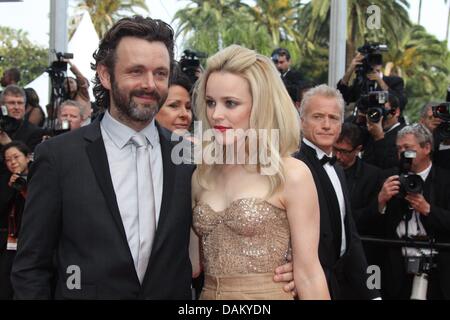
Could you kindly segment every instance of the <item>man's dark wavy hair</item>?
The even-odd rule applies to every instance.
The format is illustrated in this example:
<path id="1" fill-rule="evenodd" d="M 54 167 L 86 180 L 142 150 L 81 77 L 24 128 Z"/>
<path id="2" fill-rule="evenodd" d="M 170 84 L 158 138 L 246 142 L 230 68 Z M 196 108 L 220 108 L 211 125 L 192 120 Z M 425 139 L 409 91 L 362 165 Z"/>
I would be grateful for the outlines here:
<path id="1" fill-rule="evenodd" d="M 109 29 L 100 42 L 99 47 L 93 55 L 95 63 L 91 63 L 91 69 L 95 71 L 99 65 L 103 65 L 107 67 L 108 71 L 111 76 L 112 81 L 114 78 L 114 70 L 116 59 L 116 48 L 122 38 L 128 36 L 135 37 L 152 42 L 158 41 L 164 43 L 168 50 L 170 59 L 170 67 L 172 72 L 174 61 L 174 32 L 171 26 L 161 20 L 135 15 L 137 16 L 123 18 L 116 23 Z M 96 72 L 94 82 L 93 92 L 98 106 L 105 111 L 109 106 L 109 90 L 103 87 L 97 72 Z"/>

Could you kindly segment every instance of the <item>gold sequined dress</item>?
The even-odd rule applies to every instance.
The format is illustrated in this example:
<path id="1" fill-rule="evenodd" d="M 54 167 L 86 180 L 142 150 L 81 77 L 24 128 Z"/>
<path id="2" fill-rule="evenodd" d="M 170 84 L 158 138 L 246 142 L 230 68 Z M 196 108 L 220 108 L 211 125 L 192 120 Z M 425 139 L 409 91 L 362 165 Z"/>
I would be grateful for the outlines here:
<path id="1" fill-rule="evenodd" d="M 193 225 L 202 242 L 202 262 L 205 273 L 205 283 L 200 299 L 226 299 L 231 300 L 250 299 L 254 300 L 267 299 L 292 299 L 291 295 L 282 291 L 283 283 L 277 283 L 273 282 L 274 269 L 285 263 L 289 247 L 290 234 L 286 211 L 279 208 L 262 199 L 254 198 L 244 198 L 233 201 L 229 207 L 222 211 L 216 212 L 206 203 L 198 202 L 193 211 Z"/>

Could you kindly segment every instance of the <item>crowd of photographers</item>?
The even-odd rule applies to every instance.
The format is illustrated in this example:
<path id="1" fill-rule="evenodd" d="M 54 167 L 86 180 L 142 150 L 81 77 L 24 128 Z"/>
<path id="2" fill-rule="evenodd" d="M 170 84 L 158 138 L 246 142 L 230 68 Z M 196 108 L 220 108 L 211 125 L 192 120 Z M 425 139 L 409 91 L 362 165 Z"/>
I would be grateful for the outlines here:
<path id="1" fill-rule="evenodd" d="M 408 124 L 403 115 L 407 105 L 403 79 L 396 76 L 385 76 L 382 72 L 382 53 L 387 48 L 382 45 L 366 45 L 360 49 L 337 86 L 347 104 L 349 112 L 333 148 L 333 154 L 345 172 L 353 217 L 363 241 L 365 252 L 369 265 L 379 266 L 381 271 L 381 294 L 384 299 L 407 299 L 411 298 L 450 299 L 450 254 L 445 244 L 450 247 L 450 170 L 450 104 L 443 102 L 431 102 L 422 107 L 419 124 Z M 12 294 L 9 277 L 20 227 L 20 216 L 25 202 L 28 167 L 32 161 L 32 153 L 37 144 L 55 135 L 87 125 L 100 112 L 90 100 L 88 88 L 89 82 L 71 61 L 69 56 L 59 54 L 58 59 L 49 69 L 52 85 L 52 98 L 45 115 L 34 90 L 20 88 L 17 84 L 20 74 L 17 69 L 6 70 L 0 83 L 4 89 L 0 96 L 2 111 L 0 118 L 0 143 L 2 147 L 0 169 L 0 299 L 10 298 Z M 191 87 L 203 71 L 200 62 L 202 54 L 186 50 L 179 64 L 179 74 L 172 80 L 172 85 L 184 88 L 184 102 L 158 114 L 157 121 L 172 130 L 180 129 L 172 124 L 183 122 L 183 130 L 188 130 L 193 118 L 190 103 Z M 295 105 L 299 110 L 304 92 L 316 85 L 291 67 L 291 57 L 287 49 L 279 48 L 272 52 L 272 59 Z M 76 78 L 65 77 L 68 64 Z"/>

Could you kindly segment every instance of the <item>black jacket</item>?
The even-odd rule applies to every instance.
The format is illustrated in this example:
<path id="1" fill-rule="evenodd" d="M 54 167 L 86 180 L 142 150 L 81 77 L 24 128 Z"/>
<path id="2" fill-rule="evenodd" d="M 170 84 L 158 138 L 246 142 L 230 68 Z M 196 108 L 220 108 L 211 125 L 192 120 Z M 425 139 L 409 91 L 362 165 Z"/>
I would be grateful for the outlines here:
<path id="1" fill-rule="evenodd" d="M 428 235 L 434 238 L 438 242 L 450 243 L 450 171 L 434 166 L 433 166 L 425 182 L 423 195 L 431 207 L 430 214 L 427 216 L 420 215 L 420 219 Z M 401 248 L 396 247 L 387 249 L 385 264 L 383 268 L 382 285 L 389 297 L 399 297 L 404 287 L 412 284 L 407 284 L 408 279 L 405 272 L 404 259 L 401 252 Z M 429 289 L 431 290 L 433 286 L 438 286 L 443 299 L 450 299 L 450 252 L 441 250 L 436 258 L 437 270 L 432 271 L 434 281 L 430 281 Z M 403 199 L 396 197 L 388 202 L 385 215 L 386 223 L 386 238 L 391 239 L 398 239 L 396 228 L 402 220 L 405 213 L 409 212 L 408 207 L 408 203 Z"/>
<path id="2" fill-rule="evenodd" d="M 334 299 L 372 299 L 379 296 L 377 290 L 369 290 L 366 283 L 367 279 L 367 264 L 361 242 L 354 223 L 343 170 L 340 166 L 335 165 L 335 169 L 341 183 L 345 200 L 346 208 L 346 212 L 344 224 L 346 235 L 346 251 L 342 257 L 340 257 L 341 238 L 341 216 L 337 198 L 330 180 L 325 170 L 318 159 L 315 150 L 303 143 L 302 142 L 300 150 L 295 156 L 306 164 L 312 172 L 319 198 L 320 214 L 320 225 L 319 258 L 326 276 L 331 296 Z"/>
<path id="3" fill-rule="evenodd" d="M 142 285 L 139 282 L 118 207 L 110 173 L 106 151 L 100 128 L 100 119 L 90 125 L 50 139 L 37 147 L 35 161 L 31 169 L 27 200 L 23 216 L 21 234 L 11 277 L 16 299 L 51 299 L 51 280 L 56 275 L 55 299 L 191 299 L 191 266 L 188 253 L 189 237 L 192 218 L 191 203 L 191 177 L 194 167 L 189 165 L 175 165 L 171 160 L 171 152 L 173 145 L 165 134 L 165 130 L 159 127 L 164 179 L 162 201 L 159 221 L 147 270 Z M 66 283 L 70 274 L 67 267 L 77 265 L 81 271 L 81 289 L 69 289 Z M 56 271 L 53 260 L 54 256 L 56 261 Z"/>
<path id="4" fill-rule="evenodd" d="M 397 147 L 396 143 L 397 137 L 398 132 L 406 125 L 401 124 L 400 125 L 389 131 L 385 134 L 383 139 L 376 141 L 370 136 L 364 150 L 362 158 L 365 162 L 373 165 L 379 168 L 384 170 L 393 168 L 398 166 L 399 161 Z"/>

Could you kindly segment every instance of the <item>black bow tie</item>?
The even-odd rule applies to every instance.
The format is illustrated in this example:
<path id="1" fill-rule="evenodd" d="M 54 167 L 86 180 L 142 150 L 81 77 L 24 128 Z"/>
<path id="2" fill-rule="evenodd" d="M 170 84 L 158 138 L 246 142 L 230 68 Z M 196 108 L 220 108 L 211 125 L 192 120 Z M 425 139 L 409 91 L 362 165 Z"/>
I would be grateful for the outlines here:
<path id="1" fill-rule="evenodd" d="M 336 163 L 336 158 L 335 156 L 329 157 L 325 155 L 320 159 L 320 162 L 322 166 L 326 164 L 327 163 L 331 164 L 329 165 L 334 165 L 335 161 Z"/>

